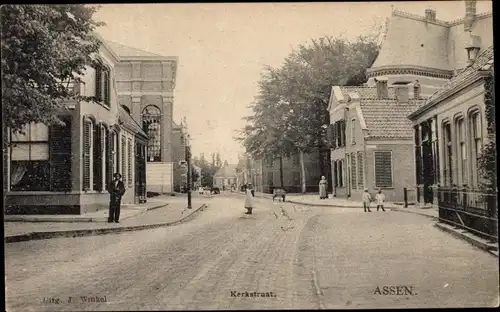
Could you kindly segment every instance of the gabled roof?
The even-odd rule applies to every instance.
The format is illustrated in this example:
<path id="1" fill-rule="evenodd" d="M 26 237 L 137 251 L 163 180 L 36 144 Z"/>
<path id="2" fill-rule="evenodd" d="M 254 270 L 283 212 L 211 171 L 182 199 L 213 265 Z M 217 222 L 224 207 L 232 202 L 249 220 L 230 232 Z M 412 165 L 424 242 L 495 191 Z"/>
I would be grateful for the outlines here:
<path id="1" fill-rule="evenodd" d="M 112 41 L 106 40 L 106 42 L 111 49 L 120 57 L 136 57 L 147 56 L 145 57 L 152 56 L 161 57 L 162 55 L 152 53 L 128 46 L 118 43 Z"/>
<path id="2" fill-rule="evenodd" d="M 236 177 L 236 165 L 233 165 L 229 164 L 229 165 L 221 167 L 216 173 L 214 176 L 217 177 Z"/>
<path id="3" fill-rule="evenodd" d="M 118 115 L 120 120 L 123 124 L 122 125 L 136 134 L 138 134 L 146 138 L 148 137 L 147 135 L 142 128 L 128 113 L 123 107 L 119 106 L 118 109 Z"/>
<path id="4" fill-rule="evenodd" d="M 369 137 L 373 138 L 410 139 L 413 137 L 413 133 L 412 122 L 407 118 L 408 114 L 414 110 L 416 106 L 423 102 L 423 100 L 411 100 L 407 103 L 400 103 L 395 100 L 361 100 L 360 104 L 361 112 L 368 130 Z"/>
<path id="5" fill-rule="evenodd" d="M 493 47 L 490 46 L 478 56 L 472 65 L 467 67 L 458 73 L 427 99 L 425 103 L 409 114 L 409 118 L 428 108 L 436 104 L 447 97 L 452 92 L 468 85 L 480 77 L 480 72 L 490 70 L 494 67 L 494 56 Z"/>

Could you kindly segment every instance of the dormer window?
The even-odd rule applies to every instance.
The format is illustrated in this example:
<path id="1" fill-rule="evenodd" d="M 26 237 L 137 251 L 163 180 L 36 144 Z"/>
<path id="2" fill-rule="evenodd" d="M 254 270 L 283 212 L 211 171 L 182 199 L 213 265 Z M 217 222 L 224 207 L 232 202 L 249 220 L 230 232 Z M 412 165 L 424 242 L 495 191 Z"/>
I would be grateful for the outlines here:
<path id="1" fill-rule="evenodd" d="M 106 106 L 110 107 L 110 92 L 111 80 L 110 69 L 104 65 L 96 66 L 96 81 L 95 96 L 98 102 L 102 103 Z"/>

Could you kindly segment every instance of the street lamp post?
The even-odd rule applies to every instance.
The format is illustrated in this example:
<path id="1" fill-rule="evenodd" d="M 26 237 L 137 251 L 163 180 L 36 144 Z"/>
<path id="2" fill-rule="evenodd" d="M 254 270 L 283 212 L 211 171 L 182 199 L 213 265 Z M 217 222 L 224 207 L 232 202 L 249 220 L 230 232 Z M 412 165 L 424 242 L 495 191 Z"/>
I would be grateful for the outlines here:
<path id="1" fill-rule="evenodd" d="M 191 169 L 192 171 L 191 164 L 191 152 L 189 144 L 186 144 L 186 152 L 187 172 L 187 192 L 188 204 L 187 208 L 190 209 L 192 208 L 191 201 L 191 175 L 192 177 Z"/>

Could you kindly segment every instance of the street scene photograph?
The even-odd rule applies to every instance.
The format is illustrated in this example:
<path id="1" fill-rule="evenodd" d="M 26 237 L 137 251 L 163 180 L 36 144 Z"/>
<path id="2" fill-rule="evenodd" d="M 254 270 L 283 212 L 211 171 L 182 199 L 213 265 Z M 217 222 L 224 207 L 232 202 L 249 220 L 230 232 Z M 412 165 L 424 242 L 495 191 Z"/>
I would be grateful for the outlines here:
<path id="1" fill-rule="evenodd" d="M 493 31 L 493 1 L 450 1 L 64 4 L 12 4 L 0 6 L 2 86 L 4 275 L 6 311 L 117 311 L 345 309 L 484 308 L 500 307 L 500 289 L 498 235 L 498 204 Z"/>

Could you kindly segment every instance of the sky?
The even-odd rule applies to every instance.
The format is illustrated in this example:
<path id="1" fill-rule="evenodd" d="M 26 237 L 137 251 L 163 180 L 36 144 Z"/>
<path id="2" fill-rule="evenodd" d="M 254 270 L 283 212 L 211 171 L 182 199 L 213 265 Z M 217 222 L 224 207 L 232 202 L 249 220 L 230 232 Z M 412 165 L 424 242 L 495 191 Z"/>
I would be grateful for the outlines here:
<path id="1" fill-rule="evenodd" d="M 97 30 L 105 39 L 164 56 L 177 56 L 179 60 L 174 98 L 174 121 L 178 124 L 185 115 L 192 145 L 193 156 L 199 156 L 202 152 L 209 159 L 211 153 L 219 152 L 222 159 L 234 164 L 238 162 L 238 154 L 244 151 L 240 143 L 232 139 L 245 124 L 241 118 L 251 114 L 250 105 L 258 91 L 257 84 L 265 64 L 278 68 L 293 48 L 317 38 L 325 36 L 352 38 L 369 33 L 378 25 L 382 24 L 391 13 L 392 8 L 420 15 L 428 8 L 436 10 L 437 19 L 448 21 L 461 18 L 465 11 L 464 1 L 428 1 L 394 2 L 370 2 L 244 3 L 182 3 L 160 4 L 103 4 L 94 18 L 107 24 Z M 477 13 L 491 11 L 491 1 L 478 1 Z"/>

